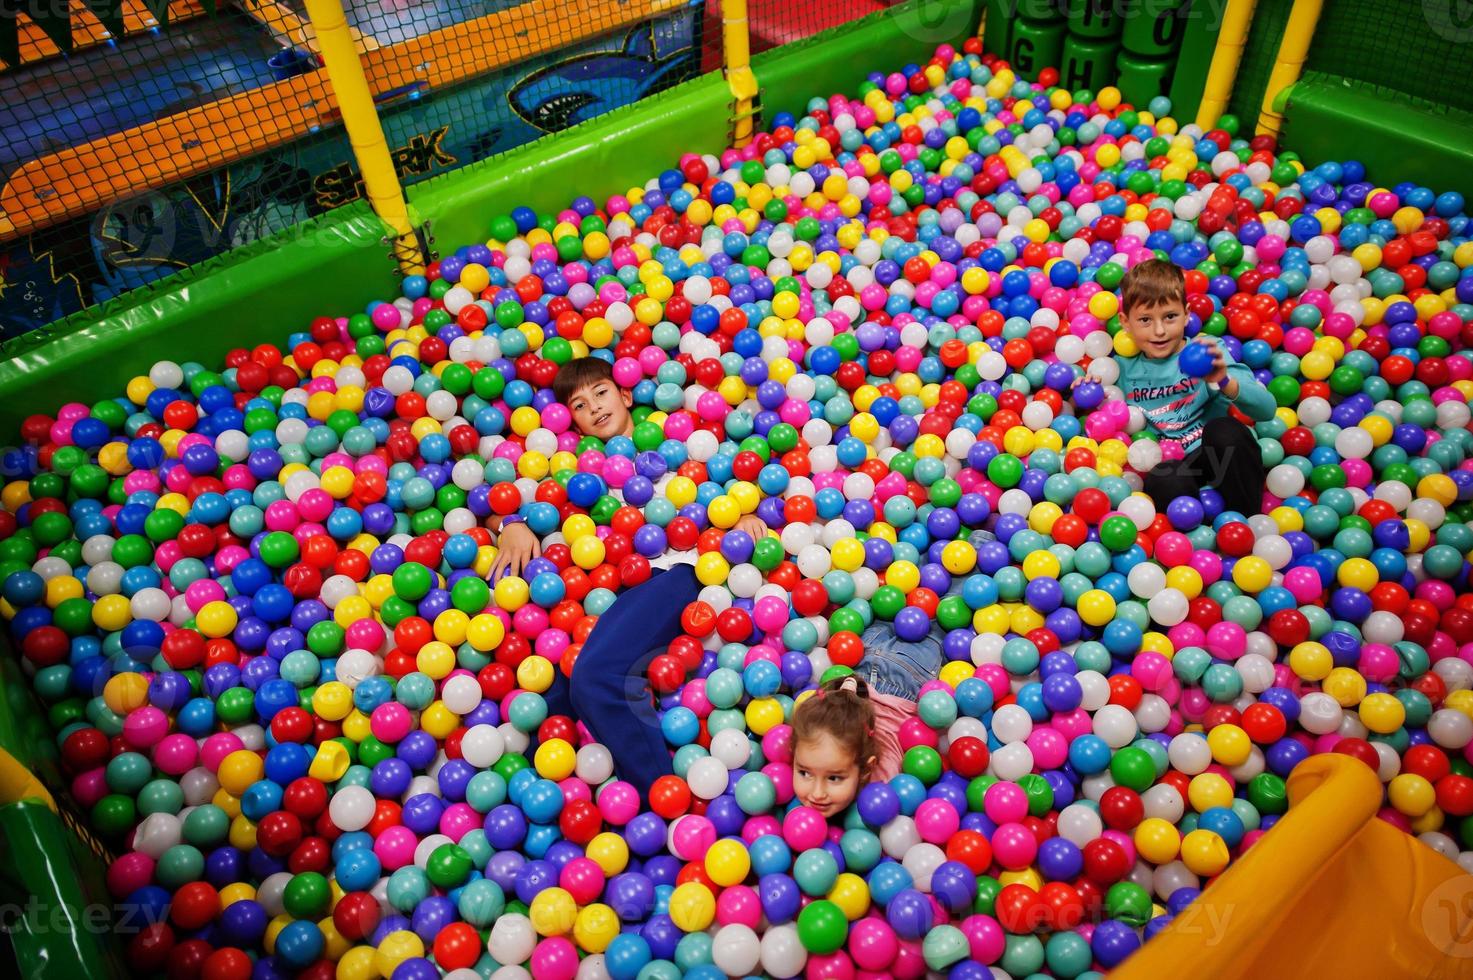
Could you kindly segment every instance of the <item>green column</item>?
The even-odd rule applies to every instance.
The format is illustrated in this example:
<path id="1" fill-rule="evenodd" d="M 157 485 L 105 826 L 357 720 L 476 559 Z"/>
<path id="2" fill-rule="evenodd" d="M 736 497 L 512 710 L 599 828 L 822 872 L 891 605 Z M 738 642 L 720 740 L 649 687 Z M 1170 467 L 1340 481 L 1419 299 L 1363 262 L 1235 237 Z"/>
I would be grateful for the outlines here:
<path id="1" fill-rule="evenodd" d="M 1096 90 L 1113 83 L 1118 42 L 1114 39 L 1090 39 L 1071 34 L 1065 41 L 1060 69 L 1061 75 L 1061 86 L 1072 91 L 1080 89 Z"/>
<path id="2" fill-rule="evenodd" d="M 1032 80 L 1043 68 L 1059 66 L 1066 31 L 1064 22 L 1038 23 L 1025 20 L 1014 21 L 1010 34 L 1007 59 L 1020 74 Z"/>
<path id="3" fill-rule="evenodd" d="M 1185 0 L 1127 0 L 1123 18 L 1122 45 L 1128 51 L 1138 55 L 1153 58 L 1168 58 L 1175 52 L 1182 34 Z"/>
<path id="4" fill-rule="evenodd" d="M 1121 20 L 1119 13 L 1119 0 L 1068 0 L 1067 15 L 1070 34 L 1077 37 L 1099 39 L 1112 38 L 1120 34 Z"/>
<path id="5" fill-rule="evenodd" d="M 1116 63 L 1118 71 L 1118 84 L 1124 96 L 1125 100 L 1139 107 L 1143 107 L 1154 97 L 1166 94 L 1168 81 L 1173 67 L 1171 60 L 1145 58 L 1122 49 L 1119 54 Z"/>

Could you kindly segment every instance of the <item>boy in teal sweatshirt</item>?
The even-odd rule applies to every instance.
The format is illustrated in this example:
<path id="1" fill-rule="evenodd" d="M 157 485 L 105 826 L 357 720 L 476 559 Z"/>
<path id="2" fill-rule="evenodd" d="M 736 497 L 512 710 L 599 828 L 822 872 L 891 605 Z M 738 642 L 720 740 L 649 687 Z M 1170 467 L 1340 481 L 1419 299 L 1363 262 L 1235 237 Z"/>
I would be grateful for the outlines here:
<path id="1" fill-rule="evenodd" d="M 1162 511 L 1178 496 L 1194 496 L 1203 485 L 1217 488 L 1227 509 L 1250 515 L 1261 511 L 1265 472 L 1259 445 L 1252 430 L 1232 417 L 1228 407 L 1234 407 L 1256 422 L 1273 419 L 1277 405 L 1272 395 L 1212 337 L 1201 336 L 1190 342 L 1206 346 L 1209 357 L 1194 356 L 1201 377 L 1184 372 L 1179 360 L 1186 348 L 1185 278 L 1180 268 L 1159 258 L 1135 265 L 1121 281 L 1120 323 L 1140 353 L 1115 358 L 1120 370 L 1117 382 L 1127 402 L 1143 410 L 1147 424 L 1163 441 L 1179 442 L 1186 458 L 1161 463 L 1144 476 L 1144 489 Z"/>

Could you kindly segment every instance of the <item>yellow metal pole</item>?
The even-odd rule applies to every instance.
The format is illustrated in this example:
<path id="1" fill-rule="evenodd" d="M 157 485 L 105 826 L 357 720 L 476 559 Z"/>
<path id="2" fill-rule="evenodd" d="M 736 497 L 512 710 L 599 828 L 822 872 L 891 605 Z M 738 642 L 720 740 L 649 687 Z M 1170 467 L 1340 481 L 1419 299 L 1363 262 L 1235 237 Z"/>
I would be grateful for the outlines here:
<path id="1" fill-rule="evenodd" d="M 757 79 L 750 66 L 750 44 L 747 0 L 722 0 L 723 32 L 723 58 L 725 74 L 734 100 L 732 122 L 733 147 L 745 147 L 751 140 L 755 128 L 754 101 L 758 93 Z"/>
<path id="2" fill-rule="evenodd" d="M 320 45 L 321 53 L 364 182 L 365 192 L 374 211 L 390 229 L 394 256 L 405 275 L 422 274 L 426 260 L 412 225 L 403 193 L 353 38 L 340 0 L 306 0 L 306 8 Z"/>
<path id="3" fill-rule="evenodd" d="M 1279 135 L 1283 120 L 1282 109 L 1275 104 L 1281 92 L 1299 80 L 1323 5 L 1322 0 L 1295 0 L 1267 85 L 1258 121 L 1257 131 L 1261 134 Z"/>
<path id="4" fill-rule="evenodd" d="M 1257 0 L 1228 0 L 1196 119 L 1197 125 L 1205 131 L 1214 127 L 1228 105 L 1255 11 Z"/>

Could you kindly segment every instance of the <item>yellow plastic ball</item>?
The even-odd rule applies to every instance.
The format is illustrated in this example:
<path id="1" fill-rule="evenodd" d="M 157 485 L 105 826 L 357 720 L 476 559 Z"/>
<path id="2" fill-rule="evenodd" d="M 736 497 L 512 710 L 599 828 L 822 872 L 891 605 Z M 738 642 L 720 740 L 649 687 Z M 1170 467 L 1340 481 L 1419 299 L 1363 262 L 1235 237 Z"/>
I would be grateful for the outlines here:
<path id="1" fill-rule="evenodd" d="M 610 831 L 598 833 L 585 847 L 585 856 L 596 863 L 606 876 L 612 876 L 621 872 L 628 866 L 629 852 L 628 844 L 621 835 Z"/>
<path id="2" fill-rule="evenodd" d="M 577 917 L 577 905 L 571 894 L 561 887 L 548 887 L 537 893 L 530 904 L 528 915 L 535 930 L 541 935 L 547 937 L 565 935 L 572 931 Z"/>
<path id="3" fill-rule="evenodd" d="M 941 557 L 943 567 L 952 575 L 963 575 L 972 571 L 976 566 L 977 556 L 975 548 L 967 541 L 956 540 L 944 546 Z M 852 543 L 862 554 L 863 546 L 850 538 L 843 543 Z M 837 567 L 837 545 L 834 552 Z M 855 569 L 844 569 L 849 572 Z"/>
<path id="4" fill-rule="evenodd" d="M 340 681 L 331 681 L 321 685 L 313 692 L 312 701 L 313 713 L 327 721 L 339 721 L 346 717 L 353 708 L 353 691 Z"/>
<path id="5" fill-rule="evenodd" d="M 449 736 L 460 724 L 460 718 L 441 701 L 437 700 L 429 705 L 421 714 L 419 720 L 419 727 L 432 736 L 438 739 L 443 739 Z"/>
<path id="6" fill-rule="evenodd" d="M 1233 724 L 1220 724 L 1207 733 L 1207 741 L 1215 761 L 1227 767 L 1236 767 L 1246 762 L 1252 750 L 1252 740 L 1242 728 Z"/>
<path id="7" fill-rule="evenodd" d="M 124 715 L 148 704 L 148 680 L 141 674 L 131 671 L 114 675 L 105 683 L 103 691 L 103 701 L 110 710 L 119 715 Z"/>
<path id="8" fill-rule="evenodd" d="M 1233 566 L 1232 573 L 1234 584 L 1244 591 L 1254 593 L 1261 592 L 1272 583 L 1273 567 L 1264 559 L 1253 554 L 1239 559 Z"/>
<path id="9" fill-rule="evenodd" d="M 1203 772 L 1192 778 L 1188 788 L 1188 800 L 1193 809 L 1203 812 L 1214 807 L 1223 807 L 1230 806 L 1233 798 L 1233 788 L 1231 783 L 1221 775 L 1213 772 Z"/>
<path id="10" fill-rule="evenodd" d="M 1450 477 L 1440 473 L 1436 473 L 1422 477 L 1418 482 L 1416 489 L 1416 496 L 1424 498 L 1430 498 L 1445 507 L 1449 507 L 1457 501 L 1457 486 Z"/>
<path id="11" fill-rule="evenodd" d="M 435 680 L 446 678 L 456 665 L 456 653 L 446 642 L 432 641 L 423 645 L 416 655 L 416 670 Z"/>
<path id="12" fill-rule="evenodd" d="M 976 667 L 967 661 L 950 661 L 941 668 L 938 678 L 954 690 L 963 681 L 975 675 Z"/>
<path id="13" fill-rule="evenodd" d="M 1181 592 L 1189 599 L 1197 598 L 1202 592 L 1205 584 L 1199 571 L 1187 565 L 1181 565 L 1166 571 L 1166 585 Z"/>
<path id="14" fill-rule="evenodd" d="M 482 614 L 473 618 L 467 626 L 466 641 L 478 652 L 485 653 L 496 649 L 505 639 L 505 627 L 498 617 L 488 614 Z"/>
<path id="15" fill-rule="evenodd" d="M 1379 580 L 1379 574 L 1375 565 L 1366 558 L 1352 557 L 1343 561 L 1337 570 L 1337 580 L 1341 586 L 1368 591 L 1374 588 Z"/>
<path id="16" fill-rule="evenodd" d="M 1077 601 L 1077 613 L 1085 623 L 1092 626 L 1101 627 L 1107 624 L 1114 618 L 1116 610 L 1116 602 L 1109 593 L 1101 589 L 1090 589 L 1083 593 Z"/>
<path id="17" fill-rule="evenodd" d="M 493 597 L 497 606 L 508 613 L 514 612 L 526 604 L 529 599 L 529 584 L 519 576 L 507 576 L 498 580 L 493 590 Z"/>
<path id="18" fill-rule="evenodd" d="M 230 753 L 221 761 L 216 774 L 221 787 L 236 798 L 240 798 L 252 784 L 261 779 L 264 769 L 263 758 L 254 752 L 246 749 L 240 749 Z"/>
<path id="19" fill-rule="evenodd" d="M 1188 833 L 1181 841 L 1181 860 L 1191 872 L 1203 876 L 1212 876 L 1221 872 L 1230 862 L 1230 854 L 1226 843 L 1221 836 L 1212 831 L 1199 828 Z"/>
<path id="20" fill-rule="evenodd" d="M 704 866 L 707 874 L 717 885 L 728 887 L 741 883 L 747 876 L 751 869 L 750 855 L 745 845 L 737 840 L 726 839 L 718 841 L 710 846 L 704 857 Z"/>
<path id="21" fill-rule="evenodd" d="M 321 744 L 309 767 L 309 776 L 329 784 L 336 782 L 345 774 L 351 763 L 347 750 L 340 742 L 330 740 Z"/>
<path id="22" fill-rule="evenodd" d="M 116 632 L 121 630 L 131 622 L 131 607 L 129 598 L 119 594 L 100 596 L 92 608 L 92 616 L 94 624 L 105 631 Z"/>
<path id="23" fill-rule="evenodd" d="M 518 687 L 539 694 L 546 692 L 553 683 L 556 669 L 550 660 L 538 653 L 525 658 L 518 666 L 516 673 Z"/>
<path id="24" fill-rule="evenodd" d="M 668 913 L 675 925 L 683 931 L 689 933 L 702 931 L 709 927 L 715 916 L 715 897 L 707 886 L 698 882 L 687 882 L 676 887 L 670 897 Z"/>
<path id="25" fill-rule="evenodd" d="M 865 558 L 864 544 L 853 538 L 844 538 L 836 541 L 831 550 L 831 561 L 834 568 L 847 572 L 853 572 L 857 570 L 863 565 Z M 965 542 L 954 542 L 946 548 L 959 544 L 970 548 Z M 943 565 L 946 561 L 946 552 L 943 551 Z"/>
<path id="26" fill-rule="evenodd" d="M 695 573 L 698 580 L 704 586 L 718 586 L 724 584 L 730 573 L 730 563 L 718 552 L 708 552 L 698 558 L 695 567 Z"/>
<path id="27" fill-rule="evenodd" d="M 1031 581 L 1041 578 L 1054 579 L 1059 577 L 1061 570 L 1061 564 L 1057 556 L 1046 550 L 1039 549 L 1027 555 L 1023 561 L 1022 570 L 1026 578 Z"/>
<path id="28" fill-rule="evenodd" d="M 1023 635 L 1041 627 L 1045 624 L 1045 617 L 1026 604 L 1018 604 L 1011 612 L 1009 618 L 1010 631 Z"/>
<path id="29" fill-rule="evenodd" d="M 379 944 L 374 959 L 374 966 L 382 977 L 389 977 L 405 960 L 423 957 L 425 952 L 424 943 L 416 933 L 408 930 L 398 930 L 385 937 Z"/>
<path id="30" fill-rule="evenodd" d="M 1164 865 L 1176 859 L 1181 847 L 1181 835 L 1173 824 L 1161 817 L 1148 817 L 1137 826 L 1134 835 L 1134 843 L 1139 855 L 1156 865 Z"/>
<path id="31" fill-rule="evenodd" d="M 1344 708 L 1354 707 L 1360 703 L 1367 693 L 1367 680 L 1357 670 L 1347 667 L 1337 667 L 1330 671 L 1322 685 L 1322 691 L 1332 697 Z"/>
<path id="32" fill-rule="evenodd" d="M 728 529 L 734 526 L 741 517 L 741 510 L 738 504 L 729 496 L 723 494 L 713 498 L 707 506 L 707 513 L 712 525 L 722 529 Z"/>
<path id="33" fill-rule="evenodd" d="M 228 833 L 228 841 L 232 847 L 242 850 L 250 850 L 256 846 L 257 836 L 255 823 L 243 815 L 237 814 L 232 819 L 231 825 Z"/>
<path id="34" fill-rule="evenodd" d="M 559 738 L 552 738 L 539 745 L 534 756 L 534 765 L 538 774 L 549 780 L 558 781 L 565 779 L 573 773 L 576 765 L 576 752 L 568 742 Z"/>
<path id="35" fill-rule="evenodd" d="M 1432 783 L 1423 776 L 1412 773 L 1401 773 L 1391 779 L 1387 788 L 1388 798 L 1393 807 L 1410 817 L 1421 817 L 1432 809 L 1436 803 L 1436 792 Z"/>
<path id="36" fill-rule="evenodd" d="M 782 705 L 776 698 L 755 698 L 749 702 L 744 713 L 748 729 L 761 737 L 776 726 L 784 723 L 785 719 Z"/>
<path id="37" fill-rule="evenodd" d="M 1393 695 L 1385 693 L 1374 693 L 1366 697 L 1360 704 L 1358 713 L 1361 721 L 1372 732 L 1380 734 L 1391 734 L 1401 728 L 1406 719 L 1406 710 L 1403 704 Z"/>
<path id="38" fill-rule="evenodd" d="M 903 593 L 908 594 L 916 589 L 920 583 L 920 570 L 913 562 L 901 560 L 893 563 L 887 571 L 885 577 L 885 583 L 898 589 Z"/>
<path id="39" fill-rule="evenodd" d="M 219 638 L 229 636 L 237 626 L 238 616 L 233 606 L 224 601 L 213 601 L 205 604 L 196 615 L 196 627 L 201 634 L 211 638 Z"/>
<path id="40" fill-rule="evenodd" d="M 1313 682 L 1321 681 L 1328 677 L 1334 666 L 1332 653 L 1323 645 L 1313 641 L 1305 641 L 1292 648 L 1288 658 L 1289 667 L 1302 680 Z"/>
<path id="41" fill-rule="evenodd" d="M 866 881 L 858 875 L 850 872 L 846 872 L 839 875 L 827 898 L 838 906 L 848 921 L 855 921 L 865 915 L 870 905 L 870 893 Z"/>
<path id="42" fill-rule="evenodd" d="M 574 940 L 581 949 L 589 953 L 602 953 L 620 933 L 620 921 L 616 912 L 608 905 L 594 902 L 577 913 L 573 929 Z"/>

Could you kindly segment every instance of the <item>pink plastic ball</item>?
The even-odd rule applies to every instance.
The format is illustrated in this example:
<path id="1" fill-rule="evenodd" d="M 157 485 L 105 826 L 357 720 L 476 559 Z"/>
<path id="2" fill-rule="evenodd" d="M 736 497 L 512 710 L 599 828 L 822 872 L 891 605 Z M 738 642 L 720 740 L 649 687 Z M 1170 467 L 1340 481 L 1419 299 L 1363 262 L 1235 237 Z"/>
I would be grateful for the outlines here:
<path id="1" fill-rule="evenodd" d="M 716 841 L 718 836 L 714 824 L 704 816 L 689 814 L 679 818 L 670 829 L 670 846 L 673 854 L 685 861 L 701 861 L 709 849 Z"/>
<path id="2" fill-rule="evenodd" d="M 945 800 L 932 798 L 921 802 L 916 811 L 914 818 L 917 829 L 923 840 L 935 844 L 943 844 L 959 830 L 960 818 L 953 806 Z"/>
<path id="3" fill-rule="evenodd" d="M 856 965 L 865 970 L 878 972 L 887 970 L 894 961 L 899 949 L 899 941 L 893 929 L 879 917 L 865 917 L 851 925 L 847 948 Z"/>
<path id="4" fill-rule="evenodd" d="M 112 894 L 119 897 L 125 896 L 152 883 L 156 862 L 147 854 L 135 851 L 122 855 L 109 866 L 106 877 L 108 887 Z"/>
<path id="5" fill-rule="evenodd" d="M 1006 936 L 1000 924 L 991 916 L 978 914 L 969 916 L 961 922 L 959 927 L 968 940 L 971 958 L 986 965 L 995 962 L 1002 956 L 1006 946 Z"/>
<path id="6" fill-rule="evenodd" d="M 559 886 L 568 892 L 580 906 L 593 902 L 603 890 L 605 883 L 605 875 L 601 867 L 591 859 L 584 857 L 578 857 L 568 862 L 559 873 Z"/>
<path id="7" fill-rule="evenodd" d="M 414 727 L 414 719 L 407 707 L 397 702 L 387 702 L 376 707 L 370 715 L 370 725 L 372 734 L 380 741 L 389 744 L 397 743 L 407 736 Z"/>
<path id="8" fill-rule="evenodd" d="M 604 820 L 614 826 L 624 826 L 639 813 L 640 803 L 638 792 L 631 784 L 623 781 L 614 781 L 603 787 L 596 800 L 596 804 Z"/>
<path id="9" fill-rule="evenodd" d="M 990 821 L 998 825 L 1019 822 L 1028 815 L 1028 798 L 1026 792 L 1014 782 L 1000 781 L 988 787 L 983 796 L 984 811 Z"/>
<path id="10" fill-rule="evenodd" d="M 154 746 L 168 733 L 169 723 L 168 716 L 161 710 L 155 707 L 146 705 L 131 712 L 124 718 L 122 733 L 124 741 L 136 748 L 148 748 Z"/>
<path id="11" fill-rule="evenodd" d="M 762 920 L 762 910 L 760 898 L 754 889 L 745 885 L 736 885 L 723 889 L 717 900 L 716 918 L 721 925 L 740 924 L 758 930 Z"/>
<path id="12" fill-rule="evenodd" d="M 541 980 L 574 980 L 578 971 L 579 959 L 576 947 L 566 938 L 559 936 L 545 939 L 537 945 L 532 954 L 531 961 L 531 972 Z"/>
<path id="13" fill-rule="evenodd" d="M 783 819 L 783 837 L 791 848 L 801 851 L 821 846 L 825 837 L 826 823 L 824 817 L 817 811 L 807 806 L 798 806 L 788 812 Z"/>
<path id="14" fill-rule="evenodd" d="M 183 775 L 196 765 L 199 753 L 198 745 L 193 737 L 182 733 L 176 733 L 165 736 L 154 746 L 153 760 L 156 767 L 167 774 L 174 776 Z"/>
<path id="15" fill-rule="evenodd" d="M 375 854 L 379 859 L 385 871 L 391 872 L 412 863 L 418 841 L 414 833 L 402 825 L 396 825 L 383 830 L 374 842 L 373 849 Z"/>
<path id="16" fill-rule="evenodd" d="M 991 841 L 995 858 L 1007 870 L 1023 870 L 1031 864 L 1037 853 L 1037 840 L 1031 831 L 1022 823 L 1002 823 L 993 834 Z"/>

